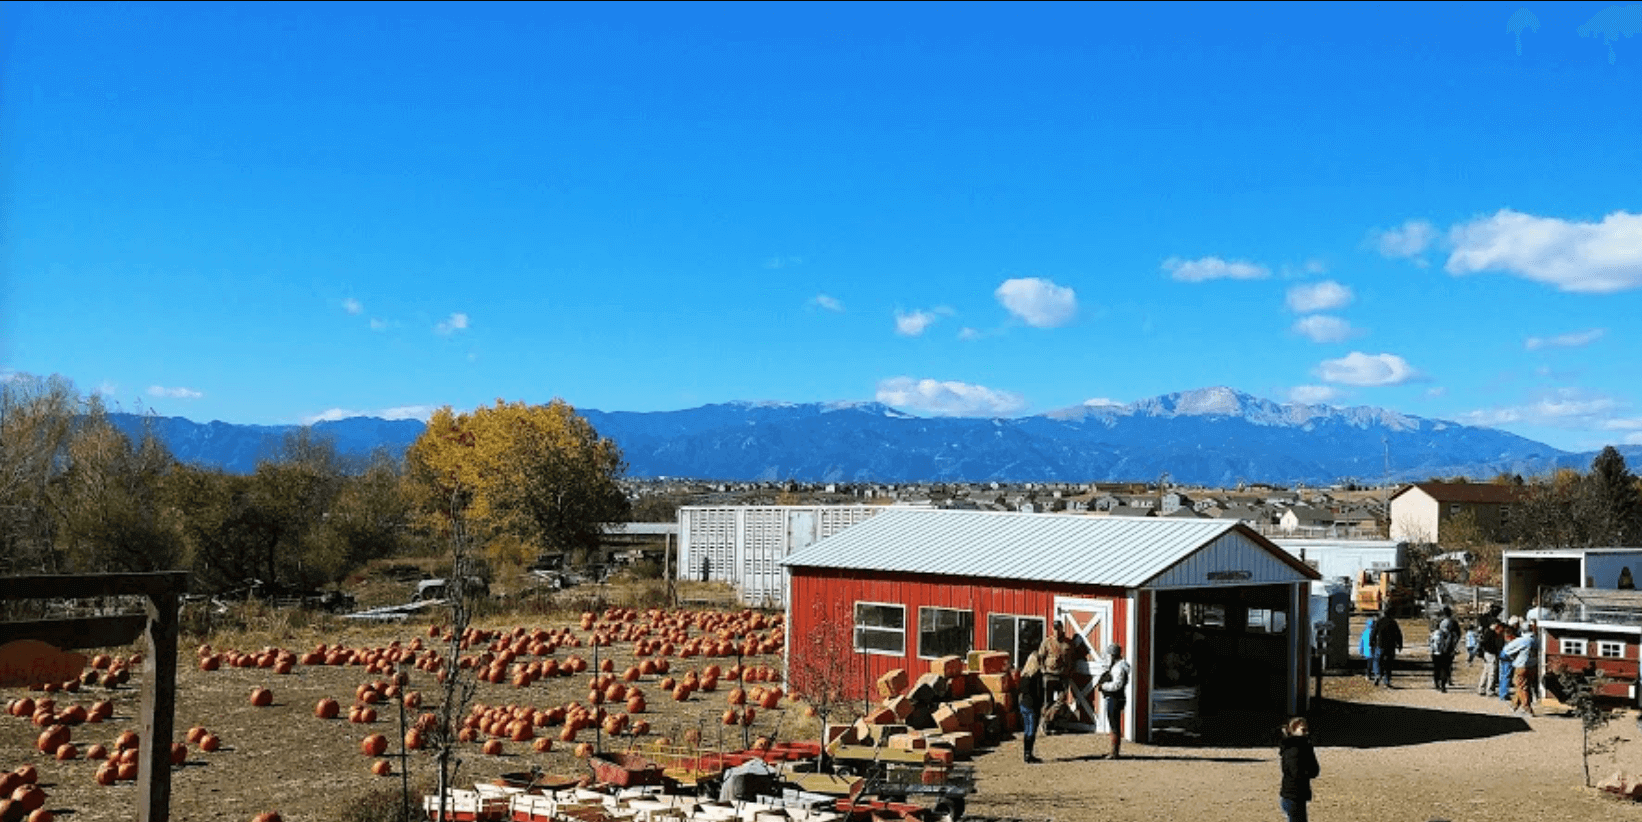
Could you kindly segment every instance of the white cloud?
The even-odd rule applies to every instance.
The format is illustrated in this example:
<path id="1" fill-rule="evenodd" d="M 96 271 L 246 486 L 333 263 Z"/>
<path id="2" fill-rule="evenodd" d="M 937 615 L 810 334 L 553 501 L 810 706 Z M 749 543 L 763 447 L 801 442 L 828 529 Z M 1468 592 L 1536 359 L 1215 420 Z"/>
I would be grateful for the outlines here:
<path id="1" fill-rule="evenodd" d="M 1110 398 L 1098 397 L 1085 400 L 1081 405 L 1092 408 L 1117 407 L 1123 407 L 1124 404 Z"/>
<path id="2" fill-rule="evenodd" d="M 1634 431 L 1632 430 L 1642 431 L 1642 418 L 1616 418 L 1605 421 L 1602 426 L 1604 429 L 1611 430 Z"/>
<path id="3" fill-rule="evenodd" d="M 332 422 L 355 417 L 369 416 L 363 412 L 340 408 L 332 408 L 318 414 L 302 417 L 302 423 L 307 426 L 319 422 Z"/>
<path id="4" fill-rule="evenodd" d="M 1379 252 L 1385 257 L 1412 259 L 1422 267 L 1427 263 L 1420 257 L 1438 237 L 1437 229 L 1428 221 L 1416 219 L 1406 220 L 1400 227 L 1372 232 L 1372 236 Z"/>
<path id="5" fill-rule="evenodd" d="M 1434 386 L 1425 390 L 1425 397 L 1434 399 L 1442 397 L 1447 394 L 1447 388 L 1443 386 Z"/>
<path id="6" fill-rule="evenodd" d="M 1610 420 L 1603 419 L 1620 407 L 1613 398 L 1587 395 L 1571 390 L 1565 389 L 1526 404 L 1473 411 L 1460 414 L 1460 421 L 1475 425 L 1491 426 L 1523 424 L 1577 428 L 1595 426 L 1607 427 Z"/>
<path id="7" fill-rule="evenodd" d="M 1627 434 L 1622 440 L 1622 444 L 1631 445 L 1642 445 L 1642 432 L 1636 432 L 1638 433 Z"/>
<path id="8" fill-rule="evenodd" d="M 185 387 L 166 387 L 155 385 L 148 388 L 147 392 L 150 396 L 177 399 L 197 399 L 204 396 L 203 392 Z"/>
<path id="9" fill-rule="evenodd" d="M 1001 416 L 1018 412 L 1026 406 L 1024 398 L 1018 394 L 955 381 L 922 380 L 902 376 L 881 380 L 877 385 L 876 398 L 879 402 L 902 409 L 922 412 L 938 416 L 978 417 Z"/>
<path id="10" fill-rule="evenodd" d="M 105 397 L 112 396 L 118 393 L 118 386 L 111 381 L 105 380 L 92 392 Z"/>
<path id="11" fill-rule="evenodd" d="M 1532 351 L 1550 347 L 1581 347 L 1589 344 L 1604 336 L 1606 329 L 1596 328 L 1580 332 L 1575 332 L 1549 337 L 1530 337 L 1525 340 L 1525 349 Z"/>
<path id="12" fill-rule="evenodd" d="M 1351 288 L 1334 281 L 1323 281 L 1318 283 L 1291 287 L 1286 294 L 1286 303 L 1290 310 L 1296 313 L 1311 313 L 1339 309 L 1352 302 L 1354 295 Z"/>
<path id="13" fill-rule="evenodd" d="M 1335 316 L 1325 315 L 1311 315 L 1298 319 L 1292 327 L 1293 331 L 1319 343 L 1338 342 L 1348 339 L 1358 333 L 1348 321 Z"/>
<path id="14" fill-rule="evenodd" d="M 345 408 L 331 408 L 317 414 L 304 416 L 300 419 L 304 425 L 311 425 L 320 422 L 332 422 L 357 417 L 372 417 L 390 420 L 415 419 L 426 421 L 435 409 L 431 406 L 419 405 L 410 405 L 371 411 L 357 410 Z"/>
<path id="15" fill-rule="evenodd" d="M 963 327 L 958 334 L 958 339 L 966 341 L 978 340 L 985 336 L 983 332 L 972 327 Z"/>
<path id="16" fill-rule="evenodd" d="M 1052 328 L 1065 325 L 1073 319 L 1077 311 L 1076 295 L 1072 288 L 1058 285 L 1049 280 L 1040 278 L 1016 278 L 1004 281 L 995 291 L 994 296 L 1009 312 L 1031 326 L 1041 328 Z"/>
<path id="17" fill-rule="evenodd" d="M 819 294 L 812 298 L 811 304 L 829 311 L 838 312 L 842 312 L 845 310 L 844 305 L 841 301 L 834 297 L 824 294 Z"/>
<path id="18" fill-rule="evenodd" d="M 896 333 L 905 336 L 919 336 L 931 325 L 939 319 L 938 313 L 919 310 L 905 312 L 897 310 L 895 314 Z"/>
<path id="19" fill-rule="evenodd" d="M 417 419 L 425 422 L 436 409 L 432 406 L 422 405 L 410 405 L 390 408 L 380 410 L 374 415 L 388 420 Z"/>
<path id="20" fill-rule="evenodd" d="M 1331 383 L 1369 387 L 1399 385 L 1417 378 L 1420 374 L 1400 356 L 1386 353 L 1372 355 L 1359 352 L 1353 352 L 1345 357 L 1323 361 L 1319 366 L 1319 375 L 1326 381 Z"/>
<path id="21" fill-rule="evenodd" d="M 1330 386 L 1308 385 L 1301 385 L 1289 390 L 1289 399 L 1294 402 L 1309 404 L 1328 403 L 1342 396 L 1343 392 L 1336 388 Z"/>
<path id="22" fill-rule="evenodd" d="M 1642 287 L 1642 215 L 1619 211 L 1606 216 L 1600 223 L 1571 221 L 1540 217 L 1504 209 L 1493 215 L 1453 227 L 1449 233 L 1453 249 L 1445 268 L 1451 274 L 1462 275 L 1486 271 L 1501 271 L 1575 293 L 1610 293 Z"/>
<path id="23" fill-rule="evenodd" d="M 342 305 L 343 309 L 350 315 L 358 315 L 362 313 L 364 309 L 363 305 L 359 300 L 350 297 L 343 300 Z"/>
<path id="24" fill-rule="evenodd" d="M 447 336 L 457 331 L 464 330 L 469 327 L 469 317 L 464 313 L 457 312 L 452 314 L 445 320 L 437 324 L 434 329 L 436 333 Z"/>
<path id="25" fill-rule="evenodd" d="M 385 330 L 388 326 L 388 322 L 378 318 L 373 318 L 369 320 L 369 326 L 372 331 L 380 331 Z"/>
<path id="26" fill-rule="evenodd" d="M 780 270 L 786 268 L 799 266 L 803 264 L 804 258 L 797 256 L 776 256 L 765 259 L 763 265 L 766 269 L 773 270 Z"/>
<path id="27" fill-rule="evenodd" d="M 1186 260 L 1176 257 L 1172 257 L 1162 262 L 1162 267 L 1174 280 L 1186 282 L 1199 282 L 1217 279 L 1236 279 L 1240 280 L 1263 279 L 1270 275 L 1270 271 L 1264 266 L 1244 261 L 1229 261 L 1216 257 L 1206 257 L 1195 260 Z"/>

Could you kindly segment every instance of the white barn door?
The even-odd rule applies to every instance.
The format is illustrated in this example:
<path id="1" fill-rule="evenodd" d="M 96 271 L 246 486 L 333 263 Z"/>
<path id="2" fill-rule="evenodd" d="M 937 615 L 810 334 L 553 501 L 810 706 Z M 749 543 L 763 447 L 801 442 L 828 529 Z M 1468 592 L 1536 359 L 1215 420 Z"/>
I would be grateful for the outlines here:
<path id="1" fill-rule="evenodd" d="M 1104 648 L 1113 641 L 1111 627 L 1112 601 L 1056 596 L 1054 604 L 1056 621 L 1067 627 L 1069 637 L 1075 648 L 1073 654 L 1076 661 L 1072 670 L 1070 688 L 1075 698 L 1076 716 L 1067 726 L 1084 731 L 1106 732 L 1108 728 L 1098 697 L 1094 692 L 1093 679 L 1093 661 L 1097 659 Z"/>

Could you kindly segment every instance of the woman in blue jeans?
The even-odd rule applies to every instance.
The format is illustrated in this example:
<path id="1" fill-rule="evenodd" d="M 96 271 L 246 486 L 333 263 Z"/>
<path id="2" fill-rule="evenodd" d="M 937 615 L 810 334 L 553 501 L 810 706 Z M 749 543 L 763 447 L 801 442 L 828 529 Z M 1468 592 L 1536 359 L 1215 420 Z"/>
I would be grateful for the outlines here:
<path id="1" fill-rule="evenodd" d="M 1282 778 L 1280 792 L 1280 805 L 1289 822 L 1307 822 L 1307 806 L 1312 796 L 1310 781 L 1318 776 L 1320 769 L 1309 735 L 1309 726 L 1306 718 L 1296 717 L 1289 720 L 1283 728 L 1283 736 L 1280 742 L 1280 755 Z"/>
<path id="2" fill-rule="evenodd" d="M 1036 764 L 1042 761 L 1034 754 L 1035 738 L 1037 734 L 1039 719 L 1045 697 L 1044 677 L 1039 653 L 1034 650 L 1023 667 L 1017 696 L 1019 709 L 1022 718 L 1024 750 L 1023 761 L 1027 764 Z"/>

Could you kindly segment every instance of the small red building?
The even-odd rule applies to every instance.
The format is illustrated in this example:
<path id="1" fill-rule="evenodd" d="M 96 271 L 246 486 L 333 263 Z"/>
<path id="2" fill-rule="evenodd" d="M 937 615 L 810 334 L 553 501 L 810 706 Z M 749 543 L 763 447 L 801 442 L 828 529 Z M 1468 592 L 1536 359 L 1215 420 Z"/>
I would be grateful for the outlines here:
<path id="1" fill-rule="evenodd" d="M 1538 624 L 1542 632 L 1541 653 L 1541 670 L 1552 676 L 1564 672 L 1600 680 L 1593 690 L 1608 707 L 1639 708 L 1639 682 L 1642 678 L 1642 592 L 1572 588 L 1554 591 L 1546 597 L 1551 616 Z M 1559 689 L 1555 683 L 1547 683 L 1553 692 Z"/>
<path id="2" fill-rule="evenodd" d="M 928 670 L 930 660 L 980 649 L 1007 651 L 1018 666 L 1039 643 L 1052 619 L 1065 622 L 1079 640 L 1086 659 L 1079 665 L 1081 720 L 1086 729 L 1105 731 L 1105 721 L 1089 691 L 1090 658 L 1113 641 L 1121 645 L 1134 670 L 1123 725 L 1125 737 L 1148 741 L 1155 730 L 1213 720 L 1217 713 L 1300 713 L 1308 695 L 1309 585 L 1319 574 L 1249 527 L 1234 521 L 892 509 L 791 554 L 784 562 L 790 575 L 787 609 L 789 671 L 793 655 L 827 653 L 821 636 L 847 625 L 862 671 L 850 694 L 859 698 L 872 680 L 893 669 Z"/>

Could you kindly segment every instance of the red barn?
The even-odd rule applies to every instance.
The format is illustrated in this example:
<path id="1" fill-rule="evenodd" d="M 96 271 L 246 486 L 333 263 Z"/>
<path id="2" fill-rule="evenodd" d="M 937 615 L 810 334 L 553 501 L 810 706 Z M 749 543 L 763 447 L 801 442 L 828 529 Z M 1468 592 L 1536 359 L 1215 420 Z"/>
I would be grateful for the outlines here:
<path id="1" fill-rule="evenodd" d="M 860 682 L 849 684 L 851 697 L 861 697 L 869 682 L 894 669 L 927 670 L 932 659 L 984 649 L 1006 651 L 1018 666 L 1043 637 L 1050 620 L 1062 620 L 1077 633 L 1085 654 L 1079 698 L 1083 728 L 1104 731 L 1104 719 L 1088 694 L 1089 657 L 1113 641 L 1122 645 L 1134 671 L 1123 725 L 1126 738 L 1149 740 L 1154 731 L 1213 722 L 1217 714 L 1260 712 L 1292 714 L 1304 711 L 1308 692 L 1309 584 L 1319 574 L 1272 542 L 1238 521 L 1114 517 L 893 509 L 793 553 L 785 560 L 790 576 L 787 610 L 789 671 L 795 656 L 853 652 Z M 826 637 L 849 631 L 848 651 Z"/>

